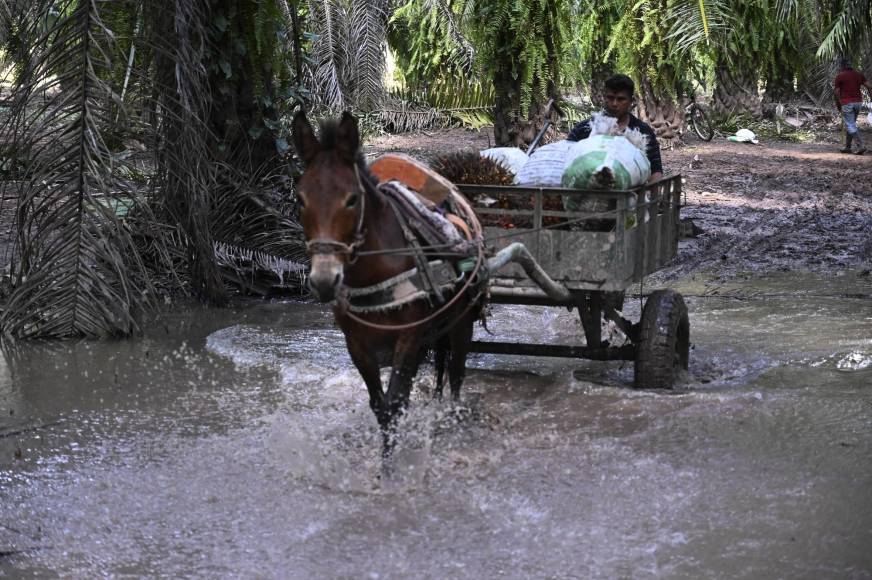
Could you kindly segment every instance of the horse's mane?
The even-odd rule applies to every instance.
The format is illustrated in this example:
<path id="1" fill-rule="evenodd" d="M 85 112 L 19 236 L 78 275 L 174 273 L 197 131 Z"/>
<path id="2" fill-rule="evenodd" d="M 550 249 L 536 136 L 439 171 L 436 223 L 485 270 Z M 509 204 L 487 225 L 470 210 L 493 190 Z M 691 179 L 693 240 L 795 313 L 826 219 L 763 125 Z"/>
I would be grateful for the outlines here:
<path id="1" fill-rule="evenodd" d="M 339 136 L 339 121 L 333 119 L 323 121 L 320 126 L 319 140 L 322 151 L 329 151 L 337 149 L 340 143 Z M 359 147 L 355 156 L 355 162 L 363 185 L 371 193 L 378 193 L 377 185 L 378 181 L 370 172 L 362 151 Z"/>
<path id="2" fill-rule="evenodd" d="M 322 150 L 332 150 L 337 148 L 339 142 L 338 133 L 339 121 L 332 119 L 330 120 L 325 120 L 320 123 L 320 131 L 318 137 Z"/>

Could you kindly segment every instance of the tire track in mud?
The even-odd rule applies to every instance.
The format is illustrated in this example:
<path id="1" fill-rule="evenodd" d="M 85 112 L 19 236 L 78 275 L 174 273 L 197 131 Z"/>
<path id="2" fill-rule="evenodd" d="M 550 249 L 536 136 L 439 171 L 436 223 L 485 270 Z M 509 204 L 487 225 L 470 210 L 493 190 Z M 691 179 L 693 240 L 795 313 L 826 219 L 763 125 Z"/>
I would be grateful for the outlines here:
<path id="1" fill-rule="evenodd" d="M 819 207 L 756 211 L 744 208 L 739 216 L 725 219 L 707 214 L 705 206 L 687 208 L 684 213 L 706 232 L 697 238 L 682 241 L 677 258 L 658 275 L 666 279 L 681 277 L 703 269 L 713 271 L 717 277 L 731 277 L 739 272 L 757 272 L 807 270 L 824 272 L 851 269 L 868 270 L 872 261 L 872 212 L 822 212 Z"/>

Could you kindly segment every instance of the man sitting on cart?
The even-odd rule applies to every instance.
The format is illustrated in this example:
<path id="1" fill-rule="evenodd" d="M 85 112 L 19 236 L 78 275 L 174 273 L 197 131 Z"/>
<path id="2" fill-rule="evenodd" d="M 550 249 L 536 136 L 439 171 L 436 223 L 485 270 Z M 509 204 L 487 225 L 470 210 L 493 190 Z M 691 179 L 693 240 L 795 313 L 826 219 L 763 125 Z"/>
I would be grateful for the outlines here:
<path id="1" fill-rule="evenodd" d="M 662 179 L 663 171 L 659 145 L 655 133 L 651 127 L 629 112 L 635 103 L 635 83 L 628 75 L 616 74 L 606 80 L 604 96 L 604 112 L 607 116 L 616 117 L 619 129 L 637 129 L 643 134 L 649 136 L 646 151 L 651 167 L 651 174 L 648 180 L 649 183 Z M 575 125 L 570 132 L 568 137 L 568 141 L 578 141 L 590 137 L 591 127 L 591 120 L 589 119 Z"/>

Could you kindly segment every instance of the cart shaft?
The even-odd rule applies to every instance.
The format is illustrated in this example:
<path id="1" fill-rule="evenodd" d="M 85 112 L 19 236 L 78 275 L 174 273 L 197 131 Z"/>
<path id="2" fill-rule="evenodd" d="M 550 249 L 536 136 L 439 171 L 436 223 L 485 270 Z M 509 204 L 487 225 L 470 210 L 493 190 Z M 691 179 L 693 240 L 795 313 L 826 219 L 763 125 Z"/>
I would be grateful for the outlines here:
<path id="1" fill-rule="evenodd" d="M 481 341 L 473 341 L 470 348 L 471 352 L 502 354 L 572 358 L 578 358 L 594 360 L 634 360 L 636 349 L 634 345 L 630 344 L 617 347 L 594 347 L 566 345 L 517 343 Z"/>

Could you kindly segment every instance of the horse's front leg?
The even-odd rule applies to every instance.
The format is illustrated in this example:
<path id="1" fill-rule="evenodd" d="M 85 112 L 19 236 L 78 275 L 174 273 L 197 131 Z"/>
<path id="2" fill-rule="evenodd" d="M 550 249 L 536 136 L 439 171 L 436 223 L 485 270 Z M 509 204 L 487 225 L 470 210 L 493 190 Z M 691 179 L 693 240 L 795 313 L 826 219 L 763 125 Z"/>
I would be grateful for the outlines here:
<path id="1" fill-rule="evenodd" d="M 443 393 L 443 384 L 446 366 L 446 362 L 450 348 L 450 344 L 447 336 L 442 336 L 436 342 L 434 353 L 434 363 L 436 374 L 436 384 L 434 392 L 434 399 L 442 401 Z"/>
<path id="2" fill-rule="evenodd" d="M 408 406 L 412 382 L 424 355 L 422 344 L 419 333 L 407 332 L 400 335 L 396 343 L 394 352 L 391 376 L 385 398 L 385 406 L 390 417 L 391 429 L 395 429 L 397 420 Z"/>
<path id="3" fill-rule="evenodd" d="M 369 404 L 378 421 L 383 433 L 387 431 L 390 422 L 390 418 L 382 389 L 379 365 L 377 357 L 370 345 L 346 336 L 347 347 L 352 360 L 366 384 L 369 395 Z"/>

